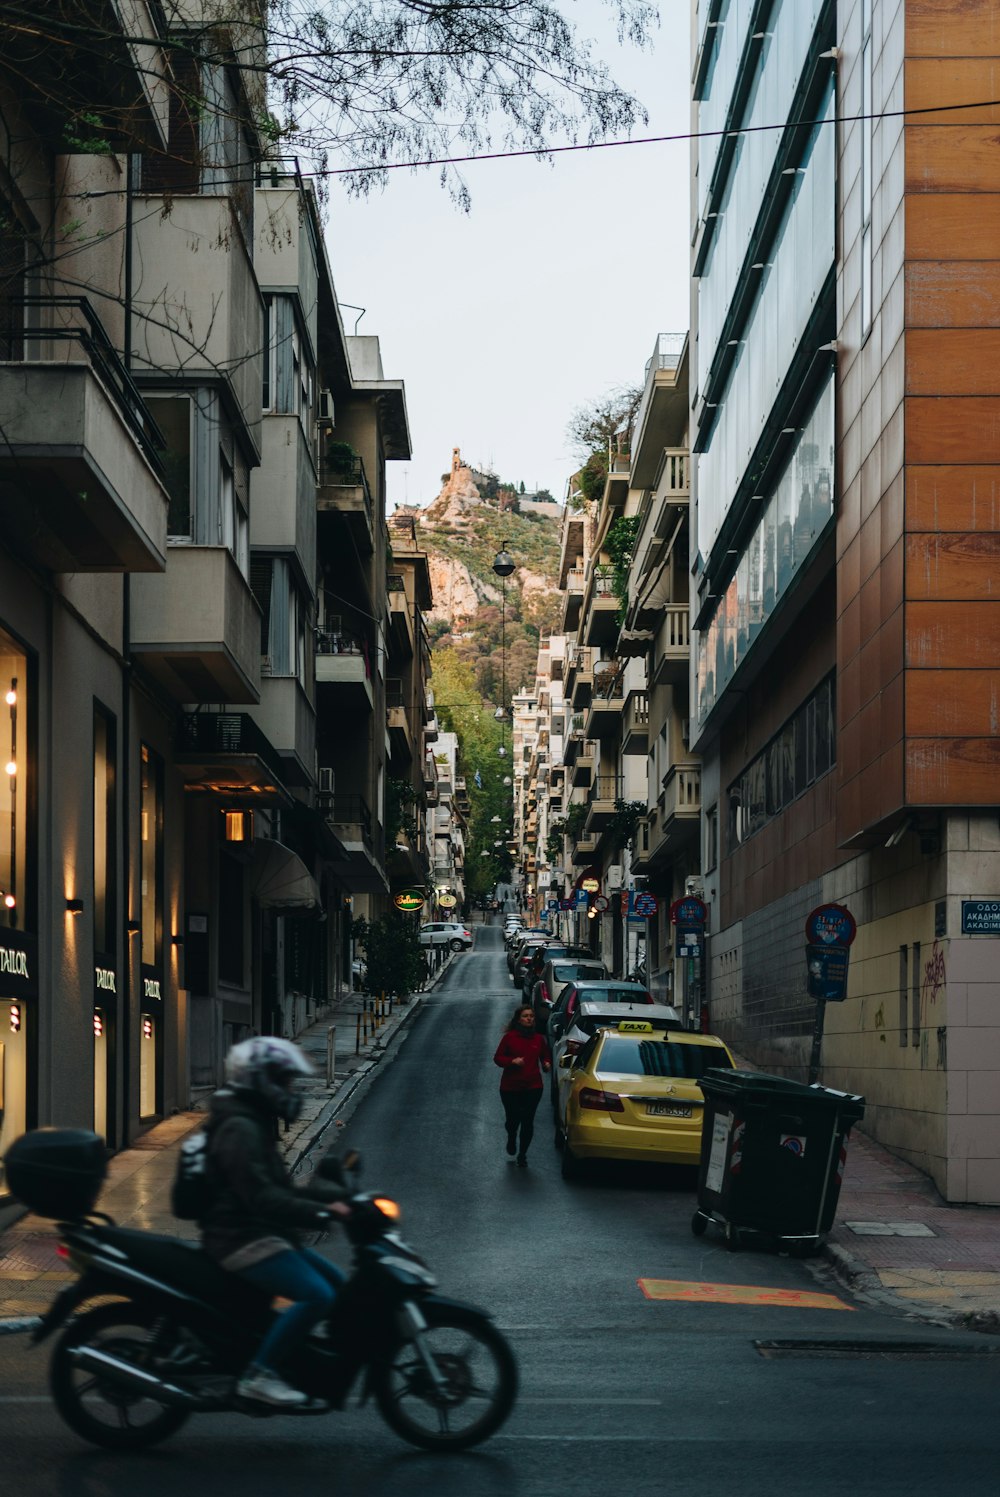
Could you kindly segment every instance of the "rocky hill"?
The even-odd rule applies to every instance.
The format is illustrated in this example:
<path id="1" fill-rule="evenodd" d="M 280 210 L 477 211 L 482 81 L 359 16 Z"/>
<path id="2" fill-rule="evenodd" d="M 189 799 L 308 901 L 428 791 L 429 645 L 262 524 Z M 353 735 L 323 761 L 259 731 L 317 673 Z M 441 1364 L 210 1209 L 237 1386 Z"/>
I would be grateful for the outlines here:
<path id="1" fill-rule="evenodd" d="M 506 676 L 507 702 L 515 691 L 533 685 L 539 636 L 557 629 L 561 602 L 556 591 L 560 538 L 560 508 L 547 497 L 521 495 L 515 487 L 467 465 L 456 447 L 439 493 L 428 506 L 400 511 L 414 516 L 420 545 L 428 552 L 434 603 L 428 622 L 435 651 L 450 648 L 473 669 L 479 691 L 490 705 L 499 705 Z M 493 559 L 504 545 L 516 564 L 505 588 L 492 570 Z M 502 634 L 506 637 L 506 673 L 502 668 Z"/>

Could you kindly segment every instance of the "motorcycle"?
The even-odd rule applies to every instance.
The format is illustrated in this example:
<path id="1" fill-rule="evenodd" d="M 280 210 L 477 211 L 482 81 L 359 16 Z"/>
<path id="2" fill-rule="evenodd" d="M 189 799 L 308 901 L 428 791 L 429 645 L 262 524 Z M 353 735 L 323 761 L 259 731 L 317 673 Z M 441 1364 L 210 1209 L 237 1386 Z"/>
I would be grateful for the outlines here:
<path id="1" fill-rule="evenodd" d="M 311 1397 L 308 1405 L 280 1410 L 238 1398 L 235 1385 L 273 1318 L 270 1298 L 221 1268 L 190 1241 L 123 1228 L 98 1211 L 59 1224 L 59 1255 L 79 1273 L 78 1279 L 60 1293 L 32 1335 L 36 1344 L 61 1331 L 52 1353 L 49 1387 L 60 1416 L 77 1434 L 97 1445 L 124 1451 L 151 1447 L 177 1432 L 193 1414 L 233 1412 L 256 1417 L 309 1417 L 342 1409 L 360 1379 L 362 1404 L 372 1398 L 387 1424 L 405 1440 L 428 1451 L 464 1450 L 489 1438 L 507 1418 L 517 1395 L 517 1365 L 509 1344 L 483 1311 L 437 1294 L 434 1274 L 397 1232 L 400 1211 L 395 1201 L 352 1189 L 347 1201 L 352 1213 L 341 1222 L 354 1250 L 352 1268 L 326 1321 L 303 1342 L 282 1375 Z M 327 1159 L 319 1169 L 329 1177 L 357 1172 L 357 1156 L 342 1163 Z M 87 1301 L 110 1294 L 121 1298 L 77 1313 Z"/>

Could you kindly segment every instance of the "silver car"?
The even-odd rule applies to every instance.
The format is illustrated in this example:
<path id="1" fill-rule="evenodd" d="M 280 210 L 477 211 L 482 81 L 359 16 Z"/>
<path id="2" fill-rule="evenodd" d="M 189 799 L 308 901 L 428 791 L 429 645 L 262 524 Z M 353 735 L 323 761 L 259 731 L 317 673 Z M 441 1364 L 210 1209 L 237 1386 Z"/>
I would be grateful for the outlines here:
<path id="1" fill-rule="evenodd" d="M 574 957 L 557 957 L 546 963 L 541 975 L 532 988 L 531 1000 L 538 1032 L 547 1036 L 549 1017 L 558 1003 L 564 989 L 571 982 L 593 981 L 602 982 L 608 980 L 605 965 L 597 958 L 585 959 Z"/>

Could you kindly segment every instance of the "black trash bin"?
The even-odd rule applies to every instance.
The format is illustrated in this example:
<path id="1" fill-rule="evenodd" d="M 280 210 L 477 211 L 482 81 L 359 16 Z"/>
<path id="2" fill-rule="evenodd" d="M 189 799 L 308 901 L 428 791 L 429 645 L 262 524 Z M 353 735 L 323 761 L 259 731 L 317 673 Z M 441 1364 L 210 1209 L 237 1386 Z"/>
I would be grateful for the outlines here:
<path id="1" fill-rule="evenodd" d="M 705 1102 L 698 1187 L 698 1206 L 691 1223 L 694 1235 L 701 1235 L 711 1220 L 723 1228 L 728 1246 L 738 1248 L 743 1233 L 754 1233 L 798 1251 L 814 1251 L 834 1222 L 851 1126 L 864 1116 L 864 1098 L 767 1074 L 713 1069 L 706 1072 L 700 1083 Z"/>

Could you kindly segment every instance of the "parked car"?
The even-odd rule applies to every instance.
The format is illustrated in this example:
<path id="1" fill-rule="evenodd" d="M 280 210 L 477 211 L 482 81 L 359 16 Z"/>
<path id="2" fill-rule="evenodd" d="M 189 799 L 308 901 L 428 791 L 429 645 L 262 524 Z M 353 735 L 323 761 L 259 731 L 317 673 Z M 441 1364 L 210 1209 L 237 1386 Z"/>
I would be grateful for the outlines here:
<path id="1" fill-rule="evenodd" d="M 640 1016 L 638 1008 L 614 1027 L 598 1027 L 577 1055 L 565 1054 L 560 1063 L 560 1104 L 556 1119 L 556 1146 L 562 1149 L 562 1175 L 568 1179 L 580 1178 L 587 1160 L 606 1159 L 697 1165 L 700 1159 L 704 1098 L 698 1082 L 708 1068 L 734 1068 L 734 1058 L 719 1037 L 676 1030 Z"/>
<path id="2" fill-rule="evenodd" d="M 554 937 L 541 948 L 543 966 L 539 967 L 537 947 L 532 951 L 528 963 L 521 970 L 521 981 L 522 995 L 526 1003 L 531 1003 L 535 984 L 544 968 L 544 964 L 562 957 L 593 961 L 592 955 L 587 948 L 570 946 Z"/>
<path id="3" fill-rule="evenodd" d="M 521 947 L 526 941 L 534 939 L 548 940 L 549 934 L 546 930 L 535 927 L 521 928 L 508 940 L 507 961 L 508 970 L 512 975 L 517 955 Z"/>
<path id="4" fill-rule="evenodd" d="M 681 1029 L 681 1018 L 674 1006 L 657 1004 L 648 993 L 636 997 L 631 992 L 623 993 L 620 986 L 618 990 L 610 988 L 602 998 L 582 1001 L 577 1007 L 562 1032 L 549 1042 L 553 1057 L 550 1093 L 553 1106 L 559 1112 L 559 1087 L 564 1074 L 559 1067 L 564 1055 L 575 1056 L 599 1028 L 607 1024 L 616 1025 L 625 1018 L 634 1018 L 656 1023 L 659 1027 Z"/>
<path id="5" fill-rule="evenodd" d="M 566 984 L 550 1013 L 546 1036 L 551 1049 L 572 1024 L 580 1004 L 584 1002 L 601 1003 L 612 1005 L 623 1003 L 653 1004 L 655 1000 L 649 990 L 641 985 L 618 979 L 605 978 L 597 981 L 589 980 L 572 981 Z M 677 1012 L 671 1006 L 670 1012 L 676 1020 Z"/>
<path id="6" fill-rule="evenodd" d="M 523 970 L 522 963 L 532 955 L 535 946 L 548 944 L 552 938 L 545 932 L 532 931 L 524 934 L 508 954 L 507 959 L 508 968 L 513 982 L 519 987 Z"/>
<path id="7" fill-rule="evenodd" d="M 548 1020 L 566 985 L 571 982 L 605 980 L 608 975 L 603 963 L 597 959 L 589 956 L 585 959 L 572 954 L 548 956 L 541 976 L 536 980 L 532 989 L 531 1000 L 535 1015 L 536 1027 L 540 1033 L 547 1034 Z"/>
<path id="8" fill-rule="evenodd" d="M 472 932 L 460 922 L 428 922 L 420 927 L 419 940 L 421 946 L 449 946 L 454 952 L 469 949 L 473 944 Z"/>

